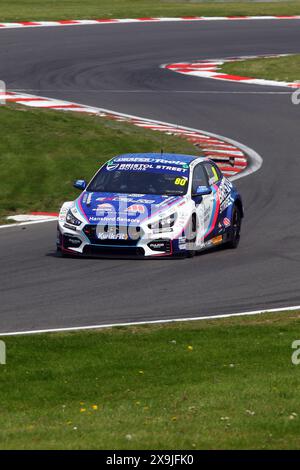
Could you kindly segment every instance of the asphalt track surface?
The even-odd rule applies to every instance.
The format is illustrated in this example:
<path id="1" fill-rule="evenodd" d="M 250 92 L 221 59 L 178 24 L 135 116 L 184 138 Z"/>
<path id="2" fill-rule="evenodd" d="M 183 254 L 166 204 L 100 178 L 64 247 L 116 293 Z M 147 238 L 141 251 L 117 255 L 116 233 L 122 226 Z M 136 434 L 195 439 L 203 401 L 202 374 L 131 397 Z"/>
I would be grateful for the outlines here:
<path id="1" fill-rule="evenodd" d="M 257 172 L 236 182 L 243 196 L 246 214 L 243 227 L 241 244 L 237 250 L 220 250 L 183 260 L 135 260 L 63 259 L 55 256 L 55 222 L 0 230 L 0 332 L 27 330 L 212 315 L 300 305 L 300 225 L 299 214 L 300 106 L 292 105 L 289 89 L 230 83 L 186 76 L 159 68 L 160 64 L 209 58 L 221 58 L 243 55 L 300 52 L 300 21 L 254 21 L 181 23 L 129 24 L 5 30 L 0 31 L 0 78 L 6 82 L 9 89 L 69 100 L 153 119 L 171 122 L 217 133 L 237 140 L 256 150 L 264 159 L 263 167 Z"/>

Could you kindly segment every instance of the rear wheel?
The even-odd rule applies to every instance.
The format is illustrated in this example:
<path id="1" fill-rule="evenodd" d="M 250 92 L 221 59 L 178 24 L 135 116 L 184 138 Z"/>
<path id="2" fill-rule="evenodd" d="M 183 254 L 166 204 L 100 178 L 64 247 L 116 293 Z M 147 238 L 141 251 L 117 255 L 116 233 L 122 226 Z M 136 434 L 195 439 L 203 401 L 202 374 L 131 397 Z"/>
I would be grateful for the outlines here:
<path id="1" fill-rule="evenodd" d="M 232 213 L 231 224 L 231 226 L 230 241 L 225 245 L 229 248 L 234 249 L 238 247 L 240 239 L 241 224 L 242 220 L 241 212 L 238 206 L 234 205 Z"/>

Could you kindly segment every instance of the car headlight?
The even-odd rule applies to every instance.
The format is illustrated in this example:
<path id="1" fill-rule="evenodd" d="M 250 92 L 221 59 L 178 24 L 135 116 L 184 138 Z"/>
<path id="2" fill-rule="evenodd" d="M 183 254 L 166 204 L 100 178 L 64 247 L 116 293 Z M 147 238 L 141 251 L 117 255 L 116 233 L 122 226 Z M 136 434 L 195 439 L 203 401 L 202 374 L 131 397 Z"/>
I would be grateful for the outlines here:
<path id="1" fill-rule="evenodd" d="M 152 230 L 157 230 L 168 229 L 174 226 L 175 222 L 177 218 L 177 214 L 175 213 L 172 214 L 166 217 L 160 219 L 148 225 L 148 229 L 149 228 Z"/>
<path id="2" fill-rule="evenodd" d="M 69 209 L 66 216 L 66 222 L 69 224 L 77 226 L 81 225 L 82 222 L 74 216 L 71 210 L 72 209 Z"/>

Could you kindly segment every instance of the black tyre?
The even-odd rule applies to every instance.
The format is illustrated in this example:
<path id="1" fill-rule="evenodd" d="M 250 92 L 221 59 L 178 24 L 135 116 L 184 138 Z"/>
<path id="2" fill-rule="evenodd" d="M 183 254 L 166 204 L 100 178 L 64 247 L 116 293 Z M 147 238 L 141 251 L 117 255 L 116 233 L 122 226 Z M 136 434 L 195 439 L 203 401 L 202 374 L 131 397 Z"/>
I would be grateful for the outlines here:
<path id="1" fill-rule="evenodd" d="M 230 240 L 227 242 L 226 246 L 229 248 L 234 249 L 238 247 L 240 239 L 241 225 L 242 221 L 242 217 L 241 212 L 238 206 L 234 205 L 232 213 L 231 226 Z"/>
<path id="2" fill-rule="evenodd" d="M 196 218 L 196 214 L 193 214 L 191 218 L 190 223 L 187 230 L 187 236 L 189 245 L 193 245 L 195 243 L 196 239 L 197 222 Z M 195 256 L 196 252 L 194 249 L 188 249 L 186 253 L 186 257 L 191 258 Z"/>

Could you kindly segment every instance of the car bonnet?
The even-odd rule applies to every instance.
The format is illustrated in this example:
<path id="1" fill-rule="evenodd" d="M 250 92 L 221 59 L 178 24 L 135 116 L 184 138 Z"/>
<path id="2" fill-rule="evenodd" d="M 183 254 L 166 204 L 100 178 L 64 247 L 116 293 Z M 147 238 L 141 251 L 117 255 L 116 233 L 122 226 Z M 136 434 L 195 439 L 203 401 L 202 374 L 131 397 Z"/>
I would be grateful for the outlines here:
<path id="1" fill-rule="evenodd" d="M 174 208 L 184 200 L 184 196 L 178 196 L 131 194 L 110 193 L 88 192 L 83 192 L 81 196 L 75 201 L 76 208 L 87 223 L 94 224 L 126 224 L 137 225 L 154 216 L 167 211 L 174 206 Z"/>

